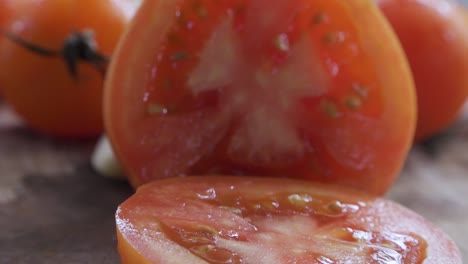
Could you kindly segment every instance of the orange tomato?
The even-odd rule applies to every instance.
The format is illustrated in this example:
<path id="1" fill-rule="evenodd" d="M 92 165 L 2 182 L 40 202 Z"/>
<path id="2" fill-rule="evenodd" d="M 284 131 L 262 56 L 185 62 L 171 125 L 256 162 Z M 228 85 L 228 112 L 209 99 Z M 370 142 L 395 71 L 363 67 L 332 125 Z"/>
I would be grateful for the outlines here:
<path id="1" fill-rule="evenodd" d="M 2 0 L 2 5 L 6 5 L 9 9 L 9 14 L 2 27 L 2 35 L 0 35 L 0 85 L 3 90 L 3 97 L 31 127 L 41 132 L 58 137 L 88 137 L 97 135 L 103 131 L 102 110 L 103 74 L 89 63 L 76 62 L 74 66 L 75 77 L 70 70 L 72 66 L 63 59 L 64 51 L 64 42 L 72 33 L 90 30 L 95 33 L 95 41 L 99 54 L 107 56 L 111 55 L 127 23 L 129 18 L 114 0 L 47 0 L 41 1 L 19 0 Z M 48 56 L 40 55 L 20 45 L 21 41 L 31 43 L 48 50 L 57 52 L 58 56 Z M 81 51 L 74 50 L 66 56 L 82 57 Z M 12 40 L 17 37 L 17 41 Z"/>
<path id="2" fill-rule="evenodd" d="M 406 53 L 416 84 L 418 107 L 418 117 L 415 137 L 416 141 L 424 140 L 448 127 L 455 121 L 468 95 L 468 28 L 466 20 L 466 10 L 457 2 L 449 0 L 377 0 L 377 3 L 395 30 Z"/>
<path id="3" fill-rule="evenodd" d="M 158 1 L 145 1 L 119 46 L 110 69 L 106 85 L 105 104 L 105 119 L 109 136 L 118 157 L 125 168 L 134 186 L 160 178 L 184 175 L 220 173 L 298 177 L 321 182 L 333 182 L 380 194 L 387 190 L 399 173 L 412 141 L 415 122 L 415 100 L 413 82 L 404 54 L 393 32 L 374 3 L 366 0 L 274 0 L 230 0 L 220 1 L 198 0 L 162 0 Z"/>

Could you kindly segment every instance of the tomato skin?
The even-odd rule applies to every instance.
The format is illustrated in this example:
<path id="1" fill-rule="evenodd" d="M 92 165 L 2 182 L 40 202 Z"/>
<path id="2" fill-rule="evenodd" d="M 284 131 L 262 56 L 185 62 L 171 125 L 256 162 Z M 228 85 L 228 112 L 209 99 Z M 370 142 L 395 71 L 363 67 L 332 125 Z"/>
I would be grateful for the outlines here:
<path id="1" fill-rule="evenodd" d="M 462 263 L 460 253 L 456 245 L 446 234 L 419 215 L 393 202 L 340 187 L 290 179 L 218 176 L 220 177 L 194 177 L 176 178 L 155 181 L 139 188 L 135 194 L 119 206 L 116 215 L 119 253 L 123 263 L 191 263 L 222 263 L 346 263 L 394 263 L 434 263 L 444 263 L 451 264 Z M 212 248 L 225 254 L 210 255 Z M 208 250 L 198 251 L 200 247 Z M 267 257 L 272 255 L 273 261 Z M 371 245 L 377 250 L 370 249 Z"/>
<path id="2" fill-rule="evenodd" d="M 303 117 L 290 115 L 290 119 L 302 126 L 306 134 L 303 147 L 308 153 L 293 161 L 288 160 L 292 155 L 278 155 L 269 162 L 258 148 L 251 161 L 246 153 L 226 150 L 228 122 L 216 120 L 226 107 L 212 105 L 210 94 L 198 102 L 187 100 L 187 92 L 180 88 L 197 64 L 197 60 L 190 60 L 179 69 L 177 63 L 158 64 L 158 55 L 168 58 L 175 54 L 161 52 L 161 50 L 175 51 L 175 47 L 165 43 L 166 39 L 182 1 L 145 1 L 119 46 L 109 71 L 109 77 L 106 81 L 104 110 L 107 131 L 117 156 L 123 165 L 133 187 L 159 178 L 195 174 L 208 174 L 214 171 L 229 174 L 233 173 L 272 176 L 292 175 L 316 181 L 337 183 L 379 194 L 385 193 L 399 173 L 412 141 L 415 123 L 415 98 L 412 78 L 403 52 L 389 26 L 373 2 L 365 0 L 347 1 L 321 1 L 313 2 L 334 18 L 324 23 L 324 27 L 313 32 L 311 41 L 317 48 L 309 53 L 316 52 L 326 76 L 317 83 L 329 83 L 330 92 L 304 101 L 307 108 Z M 187 47 L 193 54 L 200 54 L 206 40 L 220 22 L 218 18 L 210 16 L 205 28 L 196 29 L 194 35 L 187 31 L 179 32 L 191 45 Z M 350 110 L 341 104 L 345 99 L 352 82 L 357 80 L 369 84 L 369 99 L 357 110 Z M 182 114 L 151 116 L 148 112 L 147 97 L 164 102 L 174 100 L 180 105 Z M 327 47 L 322 41 L 327 41 L 326 34 L 340 28 L 348 34 L 351 44 L 342 48 Z M 171 92 L 151 92 L 165 85 L 159 76 L 172 76 L 178 86 Z M 208 2 L 209 14 L 221 14 L 225 11 Z M 335 59 L 340 60 L 339 77 L 333 75 Z M 255 60 L 255 44 L 251 44 L 251 59 Z M 359 91 L 360 86 L 351 88 L 365 97 L 367 92 Z M 335 111 L 330 101 L 335 102 L 340 113 Z M 254 111 L 256 103 L 246 105 Z M 257 96 L 259 105 L 263 104 L 261 96 Z M 277 0 L 281 5 L 289 5 L 285 1 Z M 225 1 L 240 3 L 245 5 L 245 1 Z M 264 100 L 277 100 L 273 96 Z M 289 3 L 306 3 L 301 0 Z M 244 142 L 243 146 L 255 145 Z M 264 2 L 257 0 L 249 4 Z"/>
<path id="3" fill-rule="evenodd" d="M 4 2 L 0 2 L 0 29 L 3 29 L 5 21 L 7 20 L 7 16 L 11 13 L 9 9 L 10 8 L 6 1 L 2 1 Z M 2 93 L 2 87 L 0 83 L 0 99 L 1 101 Z"/>
<path id="4" fill-rule="evenodd" d="M 445 129 L 455 121 L 468 95 L 468 41 L 467 25 L 463 6 L 455 1 L 447 0 L 377 0 L 377 3 L 393 27 L 406 53 L 416 84 L 418 107 L 418 116 L 415 141 L 421 141 Z"/>
<path id="5" fill-rule="evenodd" d="M 57 137 L 93 137 L 99 135 L 103 130 L 102 110 L 103 76 L 93 66 L 83 63 L 78 63 L 78 78 L 74 79 L 66 67 L 65 61 L 59 58 L 52 58 L 38 55 L 18 45 L 3 35 L 0 41 L 0 85 L 5 99 L 26 122 L 29 126 L 40 132 Z M 48 49 L 60 50 L 66 38 L 75 31 L 80 31 L 88 29 L 93 30 L 99 52 L 110 56 L 128 21 L 129 17 L 116 5 L 116 1 L 110 0 L 99 1 L 87 0 L 66 1 L 56 0 L 37 1 L 15 0 L 7 0 L 2 2 L 10 9 L 8 18 L 3 24 L 2 30 L 14 34 L 27 41 Z"/>

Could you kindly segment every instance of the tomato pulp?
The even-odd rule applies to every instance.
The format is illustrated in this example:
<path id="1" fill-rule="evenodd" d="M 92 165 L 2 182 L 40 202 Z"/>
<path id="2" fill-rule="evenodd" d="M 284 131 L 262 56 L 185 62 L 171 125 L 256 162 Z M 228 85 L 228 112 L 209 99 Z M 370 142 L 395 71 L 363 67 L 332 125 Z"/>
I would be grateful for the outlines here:
<path id="1" fill-rule="evenodd" d="M 289 263 L 345 263 L 452 264 L 462 264 L 460 253 L 452 240 L 439 229 L 417 214 L 393 202 L 359 193 L 343 188 L 290 179 L 235 177 L 199 177 L 177 178 L 156 181 L 138 189 L 136 194 L 119 206 L 116 215 L 119 252 L 123 263 L 266 263 L 270 264 Z"/>
<path id="2" fill-rule="evenodd" d="M 117 155 L 134 186 L 159 178 L 197 174 L 244 174 L 278 176 L 290 175 L 322 182 L 334 182 L 380 194 L 385 192 L 398 174 L 410 146 L 415 122 L 415 100 L 413 83 L 406 60 L 395 36 L 373 2 L 365 0 L 340 1 L 336 0 L 274 0 L 238 0 L 216 1 L 201 0 L 173 1 L 145 1 L 124 37 L 111 65 L 105 92 L 105 120 L 109 136 Z"/>

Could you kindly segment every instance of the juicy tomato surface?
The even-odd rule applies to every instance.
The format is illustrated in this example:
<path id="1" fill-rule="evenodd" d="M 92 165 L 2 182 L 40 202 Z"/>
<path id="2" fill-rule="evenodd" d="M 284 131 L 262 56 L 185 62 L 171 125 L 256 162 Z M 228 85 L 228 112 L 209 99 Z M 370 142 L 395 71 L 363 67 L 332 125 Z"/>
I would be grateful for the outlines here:
<path id="1" fill-rule="evenodd" d="M 393 202 L 356 192 L 346 188 L 291 179 L 235 177 L 204 177 L 173 178 L 155 181 L 139 188 L 135 194 L 119 206 L 116 215 L 118 249 L 123 263 L 266 263 L 270 264 L 295 263 L 316 263 L 417 264 L 421 263 L 448 264 L 462 263 L 459 249 L 448 236 L 421 216 Z"/>
<path id="2" fill-rule="evenodd" d="M 7 18 L 0 28 L 0 85 L 3 91 L 4 98 L 29 125 L 37 130 L 54 136 L 67 137 L 85 137 L 98 135 L 103 129 L 102 111 L 103 83 L 103 74 L 96 69 L 92 64 L 75 61 L 76 76 L 72 76 L 67 63 L 61 56 L 65 54 L 64 44 L 69 36 L 76 32 L 92 31 L 94 35 L 92 46 L 97 45 L 97 50 L 106 57 L 111 55 L 128 21 L 130 16 L 123 11 L 116 0 L 66 0 L 47 0 L 41 1 L 19 0 L 2 0 L 2 5 L 6 5 L 9 9 Z M 67 54 L 81 60 L 83 54 L 79 49 Z M 42 52 L 35 52 L 20 43 L 33 45 L 42 49 Z"/>
<path id="3" fill-rule="evenodd" d="M 378 5 L 384 13 L 396 32 L 408 58 L 415 82 L 417 92 L 418 112 L 417 126 L 415 135 L 416 141 L 424 140 L 446 128 L 453 123 L 458 116 L 468 94 L 468 24 L 466 20 L 466 11 L 461 4 L 450 0 L 377 0 Z"/>
<path id="4" fill-rule="evenodd" d="M 413 83 L 407 62 L 394 34 L 373 1 L 363 0 L 293 0 L 233 0 L 219 1 L 197 0 L 176 1 L 160 0 L 144 2 L 116 52 L 106 83 L 104 108 L 106 127 L 117 156 L 126 170 L 132 184 L 136 186 L 155 179 L 178 175 L 211 174 L 291 175 L 323 182 L 336 182 L 380 194 L 387 190 L 399 172 L 411 143 L 415 121 L 415 100 Z"/>

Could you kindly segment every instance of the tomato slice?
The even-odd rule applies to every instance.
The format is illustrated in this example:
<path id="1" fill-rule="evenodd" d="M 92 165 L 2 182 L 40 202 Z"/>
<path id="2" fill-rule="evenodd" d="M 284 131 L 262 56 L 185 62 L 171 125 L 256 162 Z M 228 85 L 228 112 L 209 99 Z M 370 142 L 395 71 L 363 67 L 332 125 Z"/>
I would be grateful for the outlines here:
<path id="1" fill-rule="evenodd" d="M 289 175 L 325 182 L 336 182 L 380 194 L 385 192 L 398 174 L 410 145 L 415 124 L 415 107 L 414 88 L 408 66 L 398 42 L 379 11 L 370 0 L 339 1 L 335 0 L 282 0 L 172 1 L 145 1 L 114 57 L 106 85 L 105 114 L 107 130 L 118 156 L 135 186 L 158 178 L 196 174 L 247 174 L 276 176 Z"/>
<path id="2" fill-rule="evenodd" d="M 118 249 L 123 263 L 307 263 L 402 263 L 446 263 L 461 263 L 461 256 L 454 242 L 445 234 L 419 215 L 393 202 L 356 192 L 348 189 L 292 179 L 236 177 L 201 177 L 175 178 L 155 181 L 138 189 L 136 194 L 119 206 L 116 215 L 118 239 Z"/>

